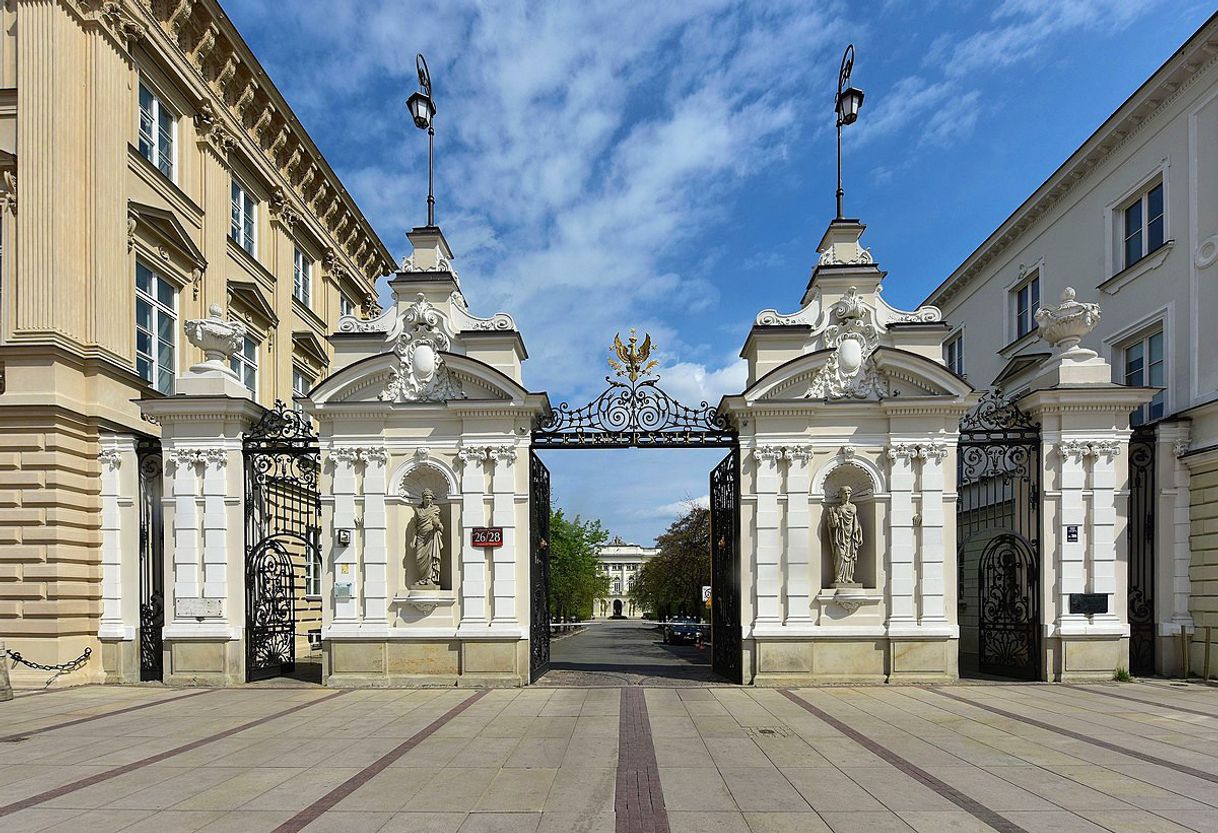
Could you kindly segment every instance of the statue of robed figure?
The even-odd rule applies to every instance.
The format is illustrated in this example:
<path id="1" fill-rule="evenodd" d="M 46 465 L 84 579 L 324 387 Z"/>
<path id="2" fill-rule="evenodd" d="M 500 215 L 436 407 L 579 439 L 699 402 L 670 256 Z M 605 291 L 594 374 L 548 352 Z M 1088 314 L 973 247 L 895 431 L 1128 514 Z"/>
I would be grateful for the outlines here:
<path id="1" fill-rule="evenodd" d="M 834 562 L 835 578 L 835 586 L 848 586 L 856 584 L 854 577 L 859 552 L 863 542 L 862 524 L 858 514 L 858 507 L 851 502 L 852 488 L 844 485 L 839 492 L 840 502 L 827 510 L 827 525 Z"/>
<path id="2" fill-rule="evenodd" d="M 429 489 L 423 489 L 420 505 L 416 509 L 416 525 L 413 546 L 413 556 L 418 578 L 417 587 L 437 588 L 440 584 L 440 570 L 444 527 L 441 517 L 441 507 L 434 503 L 434 493 Z"/>

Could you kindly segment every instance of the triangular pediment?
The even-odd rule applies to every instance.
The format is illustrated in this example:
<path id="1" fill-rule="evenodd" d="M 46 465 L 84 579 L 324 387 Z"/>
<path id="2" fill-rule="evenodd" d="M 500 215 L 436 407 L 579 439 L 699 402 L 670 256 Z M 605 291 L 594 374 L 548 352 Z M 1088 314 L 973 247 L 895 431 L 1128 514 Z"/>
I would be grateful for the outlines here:
<path id="1" fill-rule="evenodd" d="M 835 350 L 823 350 L 798 357 L 772 370 L 744 392 L 744 399 L 751 402 L 770 401 L 822 400 L 856 402 L 904 397 L 960 397 L 972 391 L 971 386 L 940 364 L 917 354 L 893 348 L 879 347 L 862 361 L 853 373 L 842 366 Z"/>
<path id="2" fill-rule="evenodd" d="M 198 269 L 205 270 L 207 261 L 179 220 L 169 211 L 134 201 L 128 201 L 128 216 L 138 227 L 143 226 L 157 242 L 174 251 Z"/>

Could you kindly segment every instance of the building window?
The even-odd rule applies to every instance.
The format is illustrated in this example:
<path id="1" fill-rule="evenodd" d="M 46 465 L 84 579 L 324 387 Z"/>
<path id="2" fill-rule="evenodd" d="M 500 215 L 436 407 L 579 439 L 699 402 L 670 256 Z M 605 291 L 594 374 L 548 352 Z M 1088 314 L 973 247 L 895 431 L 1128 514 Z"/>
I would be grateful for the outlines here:
<path id="1" fill-rule="evenodd" d="M 339 292 L 339 309 L 340 315 L 347 316 L 353 316 L 355 313 L 355 306 L 348 296 L 345 293 Z"/>
<path id="2" fill-rule="evenodd" d="M 230 357 L 230 366 L 247 389 L 256 397 L 257 393 L 258 343 L 251 337 L 247 335 L 244 339 L 241 349 Z"/>
<path id="3" fill-rule="evenodd" d="M 139 152 L 172 181 L 174 177 L 174 144 L 177 116 L 143 83 L 139 85 Z"/>
<path id="4" fill-rule="evenodd" d="M 321 597 L 322 565 L 322 557 L 319 551 L 311 548 L 306 560 L 305 597 Z"/>
<path id="5" fill-rule="evenodd" d="M 304 397 L 313 386 L 314 382 L 313 378 L 301 371 L 294 368 L 292 372 L 292 391 L 294 397 Z"/>
<path id="6" fill-rule="evenodd" d="M 958 333 L 945 344 L 944 349 L 945 364 L 954 373 L 962 377 L 964 376 L 964 352 L 962 334 Z"/>
<path id="7" fill-rule="evenodd" d="M 1165 380 L 1164 339 L 1162 330 L 1157 330 L 1125 346 L 1123 351 L 1124 361 L 1124 383 L 1128 385 L 1164 388 Z M 1150 403 L 1139 407 L 1131 416 L 1131 423 L 1136 426 L 1162 418 L 1165 413 L 1165 390 L 1159 390 Z"/>
<path id="8" fill-rule="evenodd" d="M 307 254 L 298 247 L 294 249 L 293 266 L 293 296 L 307 307 L 311 307 L 312 268 L 313 264 Z"/>
<path id="9" fill-rule="evenodd" d="M 232 239 L 248 253 L 252 256 L 256 256 L 256 214 L 257 202 L 240 182 L 234 178 L 231 187 L 231 218 L 230 235 Z"/>
<path id="10" fill-rule="evenodd" d="M 1037 327 L 1035 315 L 1040 303 L 1040 295 L 1039 278 L 1038 274 L 1022 282 L 1012 293 L 1014 298 L 1016 338 L 1021 338 L 1031 332 Z"/>
<path id="11" fill-rule="evenodd" d="M 612 580 L 611 593 L 613 595 L 621 595 L 622 583 L 621 578 L 616 578 Z"/>
<path id="12" fill-rule="evenodd" d="M 174 393 L 176 366 L 176 291 L 170 283 L 142 263 L 136 263 L 136 308 L 135 312 L 136 366 L 138 374 L 163 394 L 170 395 Z"/>
<path id="13" fill-rule="evenodd" d="M 1122 268 L 1128 268 L 1163 245 L 1165 232 L 1164 217 L 1164 201 L 1163 184 L 1160 182 L 1143 193 L 1122 210 L 1123 247 L 1124 259 Z"/>

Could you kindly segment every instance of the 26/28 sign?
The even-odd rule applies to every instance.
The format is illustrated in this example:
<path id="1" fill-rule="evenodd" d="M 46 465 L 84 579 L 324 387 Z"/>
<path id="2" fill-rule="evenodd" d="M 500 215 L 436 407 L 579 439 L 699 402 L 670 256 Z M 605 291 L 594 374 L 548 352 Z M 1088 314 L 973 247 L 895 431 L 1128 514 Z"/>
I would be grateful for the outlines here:
<path id="1" fill-rule="evenodd" d="M 497 548 L 503 546 L 503 531 L 501 527 L 474 527 L 471 531 L 471 545 L 475 547 L 490 548 Z"/>

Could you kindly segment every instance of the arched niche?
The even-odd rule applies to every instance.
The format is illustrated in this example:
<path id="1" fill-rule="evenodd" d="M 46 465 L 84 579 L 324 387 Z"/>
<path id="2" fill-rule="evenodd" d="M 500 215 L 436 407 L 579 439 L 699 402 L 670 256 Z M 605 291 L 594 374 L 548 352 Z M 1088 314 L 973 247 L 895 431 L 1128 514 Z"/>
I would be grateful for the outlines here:
<path id="1" fill-rule="evenodd" d="M 876 499 L 878 480 L 870 469 L 854 459 L 825 467 L 818 476 L 818 486 L 815 490 L 814 499 L 820 502 L 817 536 L 821 567 L 821 587 L 830 588 L 835 584 L 835 563 L 828 522 L 828 510 L 840 502 L 841 489 L 848 486 L 851 490 L 851 502 L 857 507 L 863 538 L 857 557 L 854 581 L 865 588 L 876 588 L 878 584 L 877 553 L 882 551 L 878 504 Z"/>
<path id="2" fill-rule="evenodd" d="M 443 462 L 424 454 L 417 455 L 396 468 L 390 480 L 390 507 L 395 516 L 400 544 L 399 572 L 399 585 L 404 588 L 414 588 L 423 579 L 414 559 L 418 512 L 425 489 L 432 493 L 434 503 L 441 508 L 440 516 L 444 529 L 441 540 L 440 579 L 439 589 L 450 591 L 453 587 L 454 563 L 460 548 L 460 492 L 454 472 Z"/>

